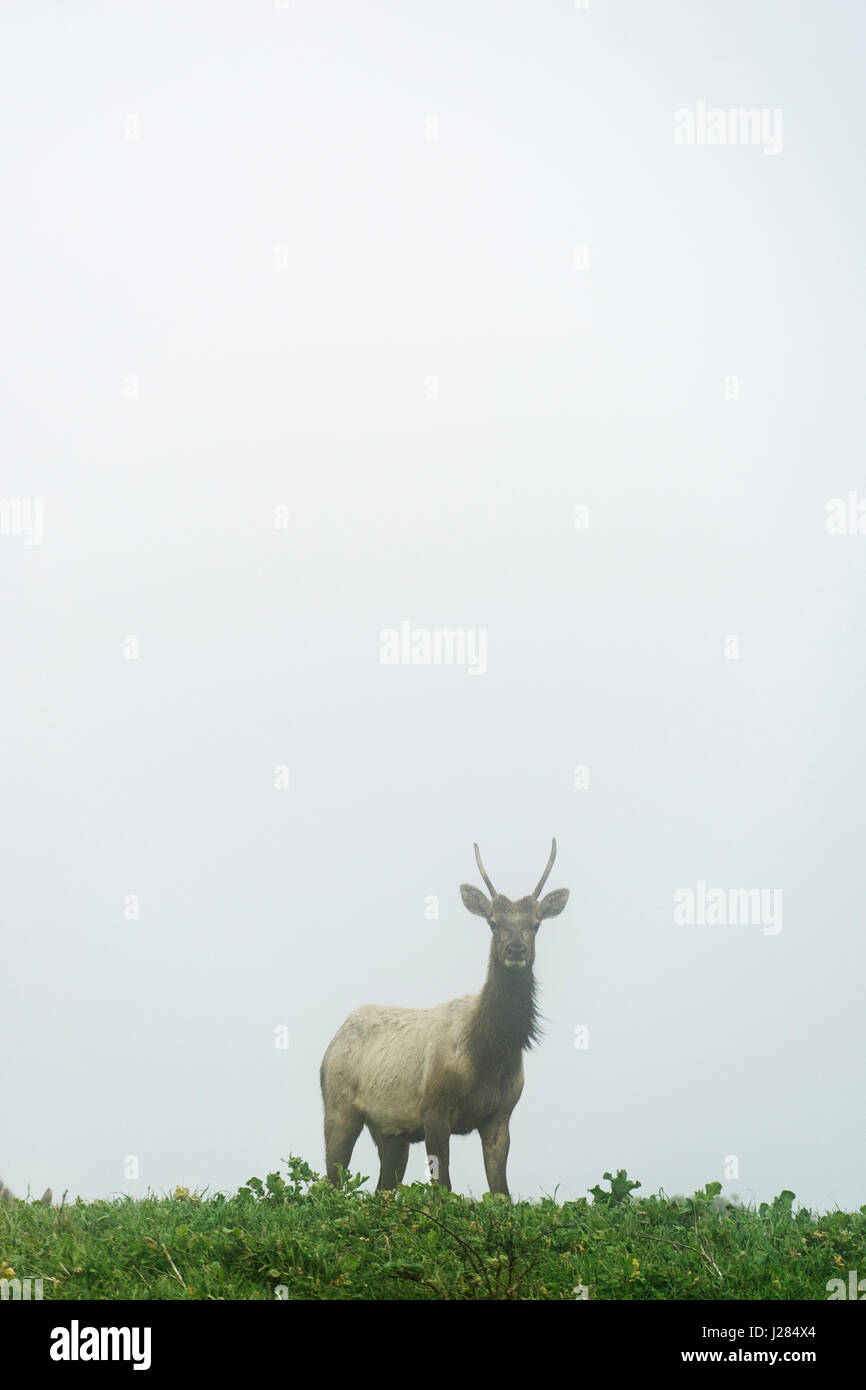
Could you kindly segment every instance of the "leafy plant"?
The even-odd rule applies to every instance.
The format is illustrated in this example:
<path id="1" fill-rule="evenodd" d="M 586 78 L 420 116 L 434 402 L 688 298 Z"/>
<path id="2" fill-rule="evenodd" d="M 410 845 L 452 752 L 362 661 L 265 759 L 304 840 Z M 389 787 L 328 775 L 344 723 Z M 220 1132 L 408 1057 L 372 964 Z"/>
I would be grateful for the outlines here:
<path id="1" fill-rule="evenodd" d="M 641 1182 L 629 1180 L 625 1169 L 620 1169 L 614 1178 L 609 1171 L 603 1174 L 603 1180 L 610 1182 L 611 1190 L 607 1193 L 597 1184 L 589 1189 L 597 1206 L 615 1207 L 629 1201 L 631 1192 L 641 1187 Z"/>

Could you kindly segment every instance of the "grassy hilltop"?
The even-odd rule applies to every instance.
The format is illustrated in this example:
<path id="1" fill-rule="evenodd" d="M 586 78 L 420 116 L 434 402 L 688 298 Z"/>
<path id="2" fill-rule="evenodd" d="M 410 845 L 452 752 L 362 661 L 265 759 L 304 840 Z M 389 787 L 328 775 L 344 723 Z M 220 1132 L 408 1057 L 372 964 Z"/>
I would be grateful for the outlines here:
<path id="1" fill-rule="evenodd" d="M 234 1197 L 198 1195 L 179 1187 L 172 1197 L 83 1202 L 52 1208 L 16 1200 L 0 1205 L 0 1281 L 42 1277 L 45 1299 L 438 1299 L 609 1300 L 828 1299 L 827 1280 L 866 1274 L 866 1206 L 856 1213 L 795 1211 L 790 1191 L 757 1209 L 724 1203 L 714 1182 L 690 1198 L 638 1197 L 624 1170 L 592 1189 L 593 1200 L 518 1202 L 489 1197 L 477 1201 L 418 1183 L 383 1195 L 361 1192 L 362 1176 L 347 1177 L 338 1191 L 293 1156 L 285 1176 L 251 1179 Z"/>

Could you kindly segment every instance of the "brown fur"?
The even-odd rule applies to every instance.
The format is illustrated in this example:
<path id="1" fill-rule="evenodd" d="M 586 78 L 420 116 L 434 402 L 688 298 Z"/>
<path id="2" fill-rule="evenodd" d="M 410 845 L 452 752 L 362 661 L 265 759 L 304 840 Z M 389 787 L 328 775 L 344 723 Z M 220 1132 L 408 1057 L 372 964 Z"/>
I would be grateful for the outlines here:
<path id="1" fill-rule="evenodd" d="M 403 1180 L 411 1142 L 425 1141 L 431 1178 L 450 1189 L 449 1136 L 479 1130 L 489 1190 L 508 1195 L 506 1175 L 510 1115 L 522 1092 L 524 1081 L 522 1053 L 539 1038 L 534 974 L 535 938 L 541 920 L 563 911 L 569 890 L 558 890 L 537 901 L 555 855 L 555 841 L 548 866 L 534 895 L 513 902 L 494 891 L 475 848 L 480 870 L 491 891 L 490 899 L 470 884 L 460 888 L 466 908 L 488 920 L 492 933 L 487 978 L 480 994 L 460 997 L 426 1010 L 366 1005 L 349 1015 L 324 1054 L 320 1076 L 324 1104 L 327 1176 L 338 1183 L 338 1165 L 346 1169 L 361 1128 L 366 1124 L 378 1148 L 380 1160 L 379 1190 L 394 1187 Z"/>

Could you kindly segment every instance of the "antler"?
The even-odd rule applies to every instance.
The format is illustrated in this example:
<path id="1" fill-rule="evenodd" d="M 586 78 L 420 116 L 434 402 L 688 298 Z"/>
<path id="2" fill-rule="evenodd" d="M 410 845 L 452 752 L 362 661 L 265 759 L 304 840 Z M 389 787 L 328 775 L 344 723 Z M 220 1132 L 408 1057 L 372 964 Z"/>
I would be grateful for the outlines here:
<path id="1" fill-rule="evenodd" d="M 532 896 L 536 901 L 548 877 L 554 862 L 557 850 L 555 836 L 552 841 L 552 847 L 546 868 Z"/>
<path id="2" fill-rule="evenodd" d="M 477 842 L 474 846 L 476 860 L 480 873 L 492 897 L 496 895 L 496 891 L 484 868 L 481 858 Z"/>

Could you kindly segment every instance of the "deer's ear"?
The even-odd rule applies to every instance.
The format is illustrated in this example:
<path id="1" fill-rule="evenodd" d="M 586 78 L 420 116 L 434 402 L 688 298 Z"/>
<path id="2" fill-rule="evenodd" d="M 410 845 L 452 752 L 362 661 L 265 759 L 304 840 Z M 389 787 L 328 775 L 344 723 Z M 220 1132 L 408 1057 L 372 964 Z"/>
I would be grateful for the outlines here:
<path id="1" fill-rule="evenodd" d="M 460 890 L 464 905 L 469 911 L 477 915 L 489 918 L 492 906 L 491 902 L 477 887 L 467 884 L 462 884 Z"/>
<path id="2" fill-rule="evenodd" d="M 540 920 L 560 914 L 566 905 L 569 895 L 569 889 L 560 889 L 548 893 L 540 902 L 538 906 L 538 915 Z"/>

